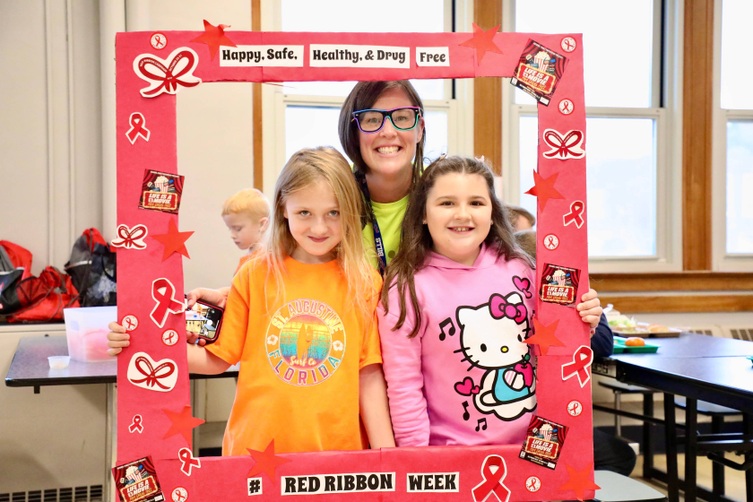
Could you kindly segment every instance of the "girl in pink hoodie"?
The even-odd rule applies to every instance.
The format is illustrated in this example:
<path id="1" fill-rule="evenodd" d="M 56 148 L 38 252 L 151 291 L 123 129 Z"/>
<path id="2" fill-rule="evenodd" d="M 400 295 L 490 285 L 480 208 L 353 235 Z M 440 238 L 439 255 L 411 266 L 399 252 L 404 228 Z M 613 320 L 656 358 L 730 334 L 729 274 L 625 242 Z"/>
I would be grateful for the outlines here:
<path id="1" fill-rule="evenodd" d="M 378 309 L 379 327 L 392 422 L 397 446 L 512 444 L 521 444 L 532 414 L 536 407 L 535 365 L 525 339 L 532 334 L 532 319 L 536 292 L 532 260 L 516 243 L 505 207 L 494 194 L 493 175 L 483 160 L 460 157 L 442 157 L 427 167 L 410 198 L 404 221 L 399 251 L 387 269 L 381 303 Z M 598 324 L 601 308 L 591 306 L 597 294 L 591 289 L 583 298 L 584 302 L 578 306 L 582 319 L 594 327 Z"/>

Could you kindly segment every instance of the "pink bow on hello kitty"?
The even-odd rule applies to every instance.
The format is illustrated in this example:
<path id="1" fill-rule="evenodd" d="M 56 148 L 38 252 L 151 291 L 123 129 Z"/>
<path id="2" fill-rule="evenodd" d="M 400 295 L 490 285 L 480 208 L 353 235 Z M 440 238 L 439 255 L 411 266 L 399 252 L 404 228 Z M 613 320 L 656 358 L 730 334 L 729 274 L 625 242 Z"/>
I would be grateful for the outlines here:
<path id="1" fill-rule="evenodd" d="M 507 318 L 513 319 L 518 324 L 522 323 L 527 318 L 527 309 L 523 303 L 515 304 L 508 303 L 505 298 L 495 293 L 490 299 L 489 308 L 492 317 L 496 319 Z"/>

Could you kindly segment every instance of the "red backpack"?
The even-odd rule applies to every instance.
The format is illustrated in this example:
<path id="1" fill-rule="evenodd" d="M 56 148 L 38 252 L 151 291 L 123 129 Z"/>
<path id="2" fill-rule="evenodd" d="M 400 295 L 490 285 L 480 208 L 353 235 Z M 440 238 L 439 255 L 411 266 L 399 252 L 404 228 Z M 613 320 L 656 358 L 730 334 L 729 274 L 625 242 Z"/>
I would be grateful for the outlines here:
<path id="1" fill-rule="evenodd" d="M 48 322 L 63 321 L 63 308 L 79 307 L 78 292 L 72 282 L 71 277 L 52 266 L 48 266 L 37 276 L 31 275 L 32 253 L 25 248 L 9 241 L 0 241 L 0 246 L 14 268 L 7 277 L 16 276 L 15 280 L 8 281 L 0 292 L 0 319 L 9 323 L 32 322 Z M 1 277 L 4 272 L 0 272 Z"/>

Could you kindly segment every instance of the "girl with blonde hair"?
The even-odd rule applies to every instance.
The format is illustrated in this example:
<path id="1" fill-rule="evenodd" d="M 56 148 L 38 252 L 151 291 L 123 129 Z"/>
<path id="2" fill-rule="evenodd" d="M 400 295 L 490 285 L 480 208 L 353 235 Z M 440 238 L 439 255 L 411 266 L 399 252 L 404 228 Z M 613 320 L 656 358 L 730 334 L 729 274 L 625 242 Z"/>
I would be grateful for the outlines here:
<path id="1" fill-rule="evenodd" d="M 267 242 L 235 275 L 226 304 L 221 333 L 214 344 L 188 346 L 188 366 L 191 373 L 217 374 L 240 362 L 236 395 L 223 440 L 223 455 L 247 455 L 248 449 L 264 451 L 273 440 L 276 453 L 391 447 L 394 443 L 389 415 L 375 312 L 382 281 L 365 257 L 361 236 L 361 195 L 345 158 L 331 147 L 303 149 L 292 156 L 279 175 L 272 203 L 273 211 Z M 128 345 L 128 333 L 109 333 L 111 354 Z M 361 420 L 369 442 L 361 435 Z"/>

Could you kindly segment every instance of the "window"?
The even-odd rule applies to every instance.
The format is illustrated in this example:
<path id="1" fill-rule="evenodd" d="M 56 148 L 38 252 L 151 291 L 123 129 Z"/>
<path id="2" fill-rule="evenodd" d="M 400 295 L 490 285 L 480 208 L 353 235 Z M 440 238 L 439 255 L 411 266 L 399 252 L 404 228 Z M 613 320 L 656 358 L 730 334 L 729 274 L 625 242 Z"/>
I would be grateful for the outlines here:
<path id="1" fill-rule="evenodd" d="M 278 2 L 268 2 L 266 30 L 340 32 L 431 32 L 452 31 L 454 26 L 466 13 L 454 11 L 454 3 L 449 0 L 425 0 L 406 2 L 402 0 L 384 0 L 365 17 L 361 3 L 344 0 L 329 0 L 312 2 L 308 0 L 282 0 Z M 288 157 L 300 148 L 321 145 L 331 145 L 342 152 L 337 130 L 337 123 L 341 104 L 355 82 L 285 82 L 280 86 L 264 85 L 265 110 L 264 115 L 265 131 L 264 136 L 265 184 L 271 184 Z M 471 107 L 458 107 L 458 96 L 464 96 L 469 83 L 447 80 L 412 80 L 426 108 L 427 145 L 423 155 L 430 161 L 447 152 L 462 153 L 467 143 L 472 143 L 472 134 L 462 124 L 470 122 Z"/>
<path id="2" fill-rule="evenodd" d="M 715 164 L 723 167 L 714 171 L 715 197 L 719 200 L 715 206 L 714 221 L 723 223 L 714 227 L 714 259 L 716 268 L 733 271 L 749 270 L 753 262 L 753 200 L 750 195 L 753 191 L 753 97 L 750 92 L 749 80 L 740 66 L 740 53 L 748 45 L 750 37 L 746 21 L 753 13 L 753 5 L 747 0 L 725 0 L 717 3 L 716 16 L 720 42 L 720 68 L 718 85 L 719 103 L 715 131 Z"/>
<path id="3" fill-rule="evenodd" d="M 509 0 L 505 6 L 510 25 L 506 29 L 519 32 L 582 33 L 585 53 L 585 99 L 587 107 L 587 173 L 589 252 L 591 270 L 605 272 L 680 270 L 680 185 L 679 144 L 671 130 L 673 114 L 678 105 L 667 98 L 674 67 L 663 54 L 673 54 L 669 35 L 674 18 L 671 14 L 671 1 L 643 0 L 620 2 L 605 2 L 598 0 L 579 0 L 568 2 L 553 0 L 519 1 Z M 505 198 L 535 212 L 537 199 L 524 193 L 533 186 L 533 172 L 536 168 L 537 130 L 536 103 L 530 96 L 506 84 L 503 88 L 509 109 L 504 118 L 508 130 L 517 132 L 505 149 Z M 620 23 L 604 22 L 608 19 L 620 19 Z"/>

